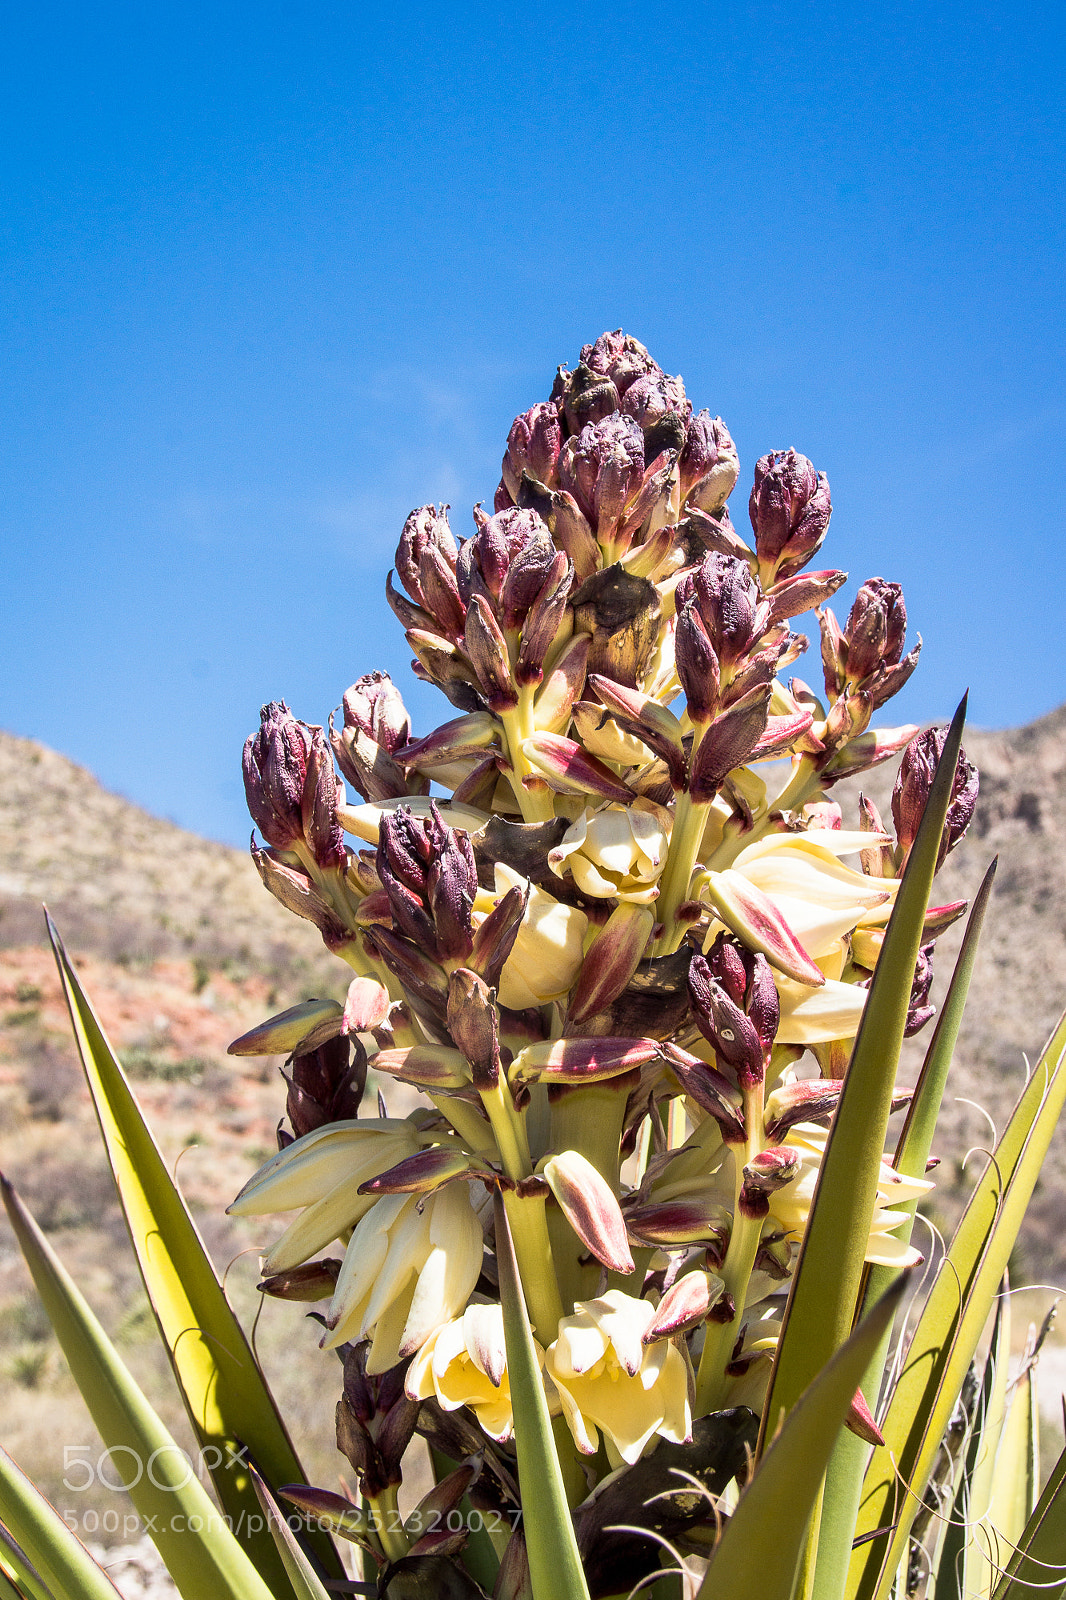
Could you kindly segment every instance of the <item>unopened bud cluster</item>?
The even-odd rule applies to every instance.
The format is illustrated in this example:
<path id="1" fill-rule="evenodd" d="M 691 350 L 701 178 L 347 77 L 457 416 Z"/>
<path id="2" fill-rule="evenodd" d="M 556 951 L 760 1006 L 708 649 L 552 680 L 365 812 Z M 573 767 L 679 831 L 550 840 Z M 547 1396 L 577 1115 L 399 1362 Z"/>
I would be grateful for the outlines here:
<path id="1" fill-rule="evenodd" d="M 942 732 L 870 725 L 918 664 L 900 585 L 874 576 L 859 586 L 843 627 L 828 605 L 847 575 L 808 567 L 828 536 L 831 506 L 827 477 L 794 449 L 771 451 L 754 464 L 744 536 L 728 507 L 742 467 L 728 430 L 631 336 L 600 336 L 510 428 L 491 514 L 476 507 L 469 535 L 456 537 L 445 506 L 415 509 L 403 527 L 386 593 L 413 652 L 413 670 L 451 702 L 441 726 L 416 734 L 397 688 L 379 671 L 358 678 L 324 731 L 272 703 L 244 753 L 255 859 L 266 885 L 354 969 L 346 1002 L 310 1001 L 237 1041 L 237 1051 L 288 1055 L 290 1137 L 235 1201 L 238 1212 L 297 1212 L 265 1263 L 271 1293 L 325 1300 L 323 1342 L 346 1351 L 337 1438 L 371 1499 L 392 1489 L 412 1429 L 454 1453 L 473 1430 L 503 1496 L 515 1470 L 496 1231 L 508 1219 L 548 1401 L 592 1474 L 633 1461 L 657 1438 L 685 1440 L 697 1414 L 759 1393 L 880 947 L 944 744 Z M 904 752 L 888 824 L 865 798 L 849 823 L 832 795 L 836 782 Z M 882 1166 L 867 1259 L 904 1265 L 918 1254 L 894 1238 L 892 1204 L 925 1191 Z M 911 992 L 910 1032 L 929 1020 L 932 943 L 963 906 L 931 910 Z M 419 1093 L 419 1109 L 402 1118 L 361 1114 L 366 1067 Z M 961 756 L 939 860 L 960 840 L 974 812 L 978 775 Z M 807 642 L 790 624 L 813 610 L 821 630 L 822 688 L 788 674 Z"/>

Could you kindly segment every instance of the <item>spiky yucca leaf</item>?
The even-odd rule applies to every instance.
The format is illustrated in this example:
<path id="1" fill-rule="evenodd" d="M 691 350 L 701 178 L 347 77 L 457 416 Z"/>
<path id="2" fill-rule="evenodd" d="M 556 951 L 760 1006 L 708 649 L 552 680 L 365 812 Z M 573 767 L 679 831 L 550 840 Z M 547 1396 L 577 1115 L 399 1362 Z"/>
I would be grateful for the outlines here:
<path id="1" fill-rule="evenodd" d="M 915 1327 L 905 1362 L 881 1424 L 886 1444 L 875 1448 L 866 1474 L 855 1534 L 867 1541 L 856 1547 L 849 1572 L 846 1595 L 884 1600 L 905 1550 L 909 1530 L 950 1415 L 990 1311 L 1066 1095 L 1066 1019 L 1064 1015 L 1025 1086 L 989 1164 L 977 1184 Z"/>
<path id="2" fill-rule="evenodd" d="M 244 1459 L 246 1448 L 272 1483 L 302 1480 L 304 1472 L 239 1322 L 230 1307 L 198 1231 L 165 1164 L 119 1062 L 68 957 L 58 930 L 46 911 L 47 925 L 78 1048 L 140 1272 L 206 1465 L 224 1509 L 263 1576 L 284 1586 L 285 1571 L 266 1529 Z M 327 1535 L 314 1535 L 316 1553 L 332 1577 L 343 1578 L 343 1569 Z"/>
<path id="3" fill-rule="evenodd" d="M 56 1510 L 25 1475 L 8 1453 L 0 1446 L 0 1517 L 11 1538 L 5 1541 L 0 1560 L 10 1567 L 13 1581 L 7 1585 L 10 1593 L 26 1595 L 31 1600 L 50 1600 L 116 1600 L 117 1589 Z"/>
<path id="4" fill-rule="evenodd" d="M 186 1457 L 125 1366 L 109 1338 L 10 1184 L 0 1177 L 0 1190 L 19 1244 L 74 1379 L 107 1446 L 128 1452 L 128 1459 L 143 1468 L 127 1490 L 185 1600 L 288 1600 L 285 1588 L 269 1589 L 195 1476 Z M 28 1552 L 36 1562 L 39 1551 Z"/>

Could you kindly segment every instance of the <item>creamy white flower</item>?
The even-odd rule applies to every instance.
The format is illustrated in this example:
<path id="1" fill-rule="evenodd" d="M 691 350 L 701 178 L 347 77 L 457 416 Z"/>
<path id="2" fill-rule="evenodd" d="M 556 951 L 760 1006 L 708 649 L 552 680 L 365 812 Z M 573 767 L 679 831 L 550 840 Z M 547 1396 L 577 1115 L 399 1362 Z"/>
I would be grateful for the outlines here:
<path id="1" fill-rule="evenodd" d="M 366 1368 L 372 1374 L 383 1372 L 420 1348 L 434 1331 L 462 1311 L 477 1281 L 482 1263 L 483 1234 L 465 1183 L 454 1183 L 427 1195 L 386 1193 L 358 1223 L 349 1243 L 326 1319 L 329 1332 L 323 1343 L 329 1349 L 349 1341 L 372 1340 Z"/>
<path id="2" fill-rule="evenodd" d="M 406 1392 L 411 1399 L 422 1400 L 434 1395 L 445 1411 L 470 1406 L 488 1437 L 502 1443 L 513 1435 L 513 1415 L 503 1330 L 502 1309 L 499 1304 L 477 1304 L 469 1306 L 462 1316 L 447 1323 L 432 1334 L 416 1356 L 406 1375 Z M 534 1349 L 539 1364 L 543 1366 L 544 1349 L 534 1339 Z"/>
<path id="3" fill-rule="evenodd" d="M 830 950 L 840 938 L 874 915 L 879 922 L 889 911 L 899 885 L 896 879 L 873 879 L 844 865 L 837 857 L 869 846 L 871 835 L 837 830 L 812 830 L 799 834 L 773 834 L 743 849 L 728 869 L 741 875 L 772 900 L 797 938 L 813 960 Z"/>
<path id="4" fill-rule="evenodd" d="M 375 1205 L 376 1196 L 358 1194 L 360 1186 L 419 1150 L 418 1128 L 410 1121 L 387 1118 L 333 1122 L 300 1137 L 257 1170 L 227 1210 L 232 1215 L 255 1215 L 300 1209 L 300 1213 L 264 1258 L 263 1270 L 268 1276 L 291 1268 L 309 1259 L 359 1221 Z"/>
<path id="5" fill-rule="evenodd" d="M 574 1314 L 559 1321 L 558 1335 L 545 1356 L 545 1373 L 555 1385 L 563 1414 L 580 1452 L 595 1454 L 602 1429 L 611 1461 L 635 1463 L 653 1435 L 684 1443 L 691 1435 L 689 1372 L 683 1357 L 670 1339 L 644 1346 L 642 1337 L 655 1317 L 654 1305 L 612 1289 L 597 1299 L 576 1303 Z"/>
<path id="6" fill-rule="evenodd" d="M 669 834 L 657 807 L 610 805 L 597 810 L 586 808 L 547 857 L 552 870 L 559 878 L 569 873 L 580 890 L 594 898 L 612 898 L 638 903 L 648 903 L 658 896 L 658 880 L 664 868 L 669 845 Z"/>
<path id="7" fill-rule="evenodd" d="M 514 946 L 504 965 L 499 986 L 499 1001 L 506 1007 L 518 1010 L 538 1006 L 567 994 L 575 981 L 583 960 L 588 918 L 582 910 L 564 904 L 505 865 L 497 864 L 495 868 L 496 899 L 500 898 L 515 886 L 529 889 L 529 898 Z M 492 909 L 493 899 L 481 892 L 475 901 L 475 917 Z"/>

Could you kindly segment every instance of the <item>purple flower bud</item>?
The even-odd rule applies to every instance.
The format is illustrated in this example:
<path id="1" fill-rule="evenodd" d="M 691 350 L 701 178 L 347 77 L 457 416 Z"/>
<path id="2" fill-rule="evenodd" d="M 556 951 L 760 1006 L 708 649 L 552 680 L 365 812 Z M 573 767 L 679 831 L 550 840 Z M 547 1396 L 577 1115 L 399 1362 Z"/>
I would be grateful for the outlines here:
<path id="1" fill-rule="evenodd" d="M 337 763 L 346 780 L 368 801 L 379 802 L 429 787 L 417 779 L 410 785 L 402 767 L 392 756 L 410 740 L 410 722 L 402 697 L 386 673 L 375 672 L 363 676 L 348 689 L 343 700 L 344 727 L 338 732 L 330 718 L 330 740 Z"/>
<path id="2" fill-rule="evenodd" d="M 863 584 L 856 595 L 844 633 L 846 648 L 845 664 L 848 679 L 858 686 L 877 672 L 881 666 L 895 666 L 901 659 L 906 630 L 906 609 L 901 586 L 875 577 Z"/>
<path id="3" fill-rule="evenodd" d="M 808 562 L 824 541 L 831 514 L 830 490 L 825 475 L 817 473 L 807 458 L 791 449 L 783 452 L 771 452 L 757 461 L 754 483 L 749 502 L 749 512 L 764 586 L 768 587 L 777 579 L 792 576 Z"/>
<path id="4" fill-rule="evenodd" d="M 933 974 L 932 957 L 935 945 L 931 942 L 921 946 L 915 969 L 905 1027 L 905 1037 L 912 1037 L 925 1026 L 935 1013 L 935 1006 L 928 1003 Z"/>
<path id="5" fill-rule="evenodd" d="M 559 476 L 563 490 L 572 494 L 602 543 L 610 536 L 618 522 L 625 504 L 640 488 L 645 468 L 643 433 L 632 418 L 615 413 L 599 423 L 591 423 L 566 442 L 559 458 Z"/>
<path id="6" fill-rule="evenodd" d="M 649 463 L 665 450 L 680 452 L 684 448 L 692 407 L 686 395 L 682 378 L 661 373 L 637 378 L 628 389 L 622 403 L 622 412 L 633 418 L 641 428 L 645 443 L 645 460 Z"/>
<path id="7" fill-rule="evenodd" d="M 538 513 L 531 509 L 509 508 L 489 518 L 480 516 L 477 533 L 463 544 L 457 562 L 457 583 L 463 604 L 468 608 L 477 595 L 488 601 L 506 627 L 517 627 L 540 590 L 557 554 L 546 524 Z"/>
<path id="8" fill-rule="evenodd" d="M 610 377 L 595 373 L 582 363 L 568 377 L 562 399 L 567 424 L 571 434 L 578 434 L 586 425 L 598 423 L 619 409 L 619 393 Z"/>
<path id="9" fill-rule="evenodd" d="M 294 1054 L 290 1070 L 286 1110 L 295 1134 L 299 1137 L 331 1122 L 356 1118 L 362 1097 L 367 1069 L 366 1053 L 359 1041 L 354 1040 L 355 1056 L 351 1054 L 352 1042 L 347 1037 L 337 1036 L 309 1052 Z"/>
<path id="10" fill-rule="evenodd" d="M 904 754 L 893 791 L 891 805 L 901 858 L 901 869 L 909 855 L 927 804 L 937 765 L 943 752 L 948 729 L 940 727 L 926 730 L 911 741 Z M 937 861 L 937 871 L 946 857 L 964 835 L 973 817 L 979 790 L 979 773 L 960 748 L 951 794 Z"/>
<path id="11" fill-rule="evenodd" d="M 720 1067 L 732 1067 L 742 1088 L 763 1081 L 780 1018 L 779 1000 L 769 964 L 761 954 L 750 952 L 725 934 L 718 935 L 707 958 L 697 951 L 690 964 L 688 980 L 695 1018 L 702 1033 L 714 1047 Z"/>
<path id="12" fill-rule="evenodd" d="M 660 373 L 661 369 L 642 344 L 634 338 L 627 336 L 620 329 L 613 332 L 605 332 L 592 344 L 584 346 L 580 353 L 580 361 L 594 373 L 609 376 L 612 380 L 619 395 L 624 395 L 632 383 L 642 376 Z"/>
<path id="13" fill-rule="evenodd" d="M 311 732 L 307 725 L 297 720 L 284 702 L 272 702 L 261 709 L 261 724 L 258 732 L 246 741 L 243 754 L 243 770 L 247 803 L 253 820 L 267 843 L 276 849 L 286 850 L 303 837 L 303 796 L 311 745 Z"/>
<path id="14" fill-rule="evenodd" d="M 695 601 L 717 656 L 722 664 L 731 666 L 747 653 L 765 629 L 768 611 L 765 601 L 760 601 L 758 588 L 745 561 L 711 551 L 694 571 L 683 574 L 676 587 L 676 603 L 679 611 L 690 599 Z"/>
<path id="15" fill-rule="evenodd" d="M 441 960 L 468 957 L 473 949 L 472 909 L 478 886 L 476 862 L 469 835 L 465 830 L 449 828 L 443 821 L 435 803 L 429 819 L 424 823 L 430 846 L 431 857 L 426 876 L 428 902 L 436 933 L 436 949 Z"/>
<path id="16" fill-rule="evenodd" d="M 423 506 L 409 514 L 396 551 L 395 565 L 402 584 L 416 604 L 433 617 L 447 636 L 452 637 L 457 626 L 461 632 L 461 615 L 454 575 L 458 550 L 449 526 L 446 507 Z"/>
<path id="17" fill-rule="evenodd" d="M 493 614 L 488 601 L 479 594 L 473 597 L 467 611 L 464 643 L 466 653 L 474 670 L 486 704 L 491 711 L 497 714 L 510 710 L 517 704 L 518 696 L 513 681 L 507 642 Z"/>
<path id="18" fill-rule="evenodd" d="M 720 689 L 720 663 L 694 597 L 678 609 L 674 642 L 676 669 L 685 694 L 690 718 L 698 727 L 711 719 L 718 704 Z"/>
<path id="19" fill-rule="evenodd" d="M 335 775 L 331 751 L 323 729 L 315 726 L 311 731 L 312 737 L 302 802 L 302 816 L 304 837 L 318 867 L 324 870 L 345 868 L 347 860 L 343 832 L 337 817 L 337 807 L 343 795 L 343 789 Z"/>
<path id="20" fill-rule="evenodd" d="M 557 407 L 550 402 L 541 402 L 515 419 L 510 431 L 502 466 L 503 483 L 513 503 L 517 503 L 522 475 L 525 470 L 540 483 L 551 486 L 562 441 L 562 428 Z"/>
<path id="21" fill-rule="evenodd" d="M 798 1150 L 786 1145 L 768 1147 L 752 1158 L 744 1167 L 738 1210 L 749 1218 L 765 1217 L 769 1210 L 769 1197 L 792 1182 L 800 1168 L 802 1158 Z"/>
<path id="22" fill-rule="evenodd" d="M 475 972 L 462 967 L 451 973 L 447 1007 L 448 1028 L 454 1042 L 470 1064 L 473 1084 L 479 1090 L 489 1090 L 498 1083 L 500 1074 L 499 1014 L 494 991 Z"/>
<path id="23" fill-rule="evenodd" d="M 719 511 L 734 488 L 739 474 L 739 457 L 728 430 L 720 417 L 711 418 L 708 410 L 701 410 L 689 423 L 680 461 L 682 503 L 694 506 L 709 514 Z"/>
<path id="24" fill-rule="evenodd" d="M 763 955 L 750 951 L 724 932 L 716 938 L 708 955 L 694 954 L 689 971 L 689 988 L 698 1027 L 715 1049 L 720 1064 L 734 1068 L 741 1085 L 758 1083 L 763 1079 L 780 1021 L 780 1003 L 770 966 Z"/>
<path id="25" fill-rule="evenodd" d="M 391 754 L 410 740 L 410 721 L 402 696 L 386 672 L 375 671 L 361 677 L 348 689 L 343 698 L 344 723 L 346 727 L 355 727 L 370 737 Z"/>

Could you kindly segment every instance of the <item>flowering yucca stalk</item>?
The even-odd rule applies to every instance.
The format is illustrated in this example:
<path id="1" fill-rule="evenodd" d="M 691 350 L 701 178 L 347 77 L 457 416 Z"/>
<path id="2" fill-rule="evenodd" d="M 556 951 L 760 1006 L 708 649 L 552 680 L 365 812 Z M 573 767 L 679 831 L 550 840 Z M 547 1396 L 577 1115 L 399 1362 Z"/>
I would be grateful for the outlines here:
<path id="1" fill-rule="evenodd" d="M 808 567 L 828 534 L 829 483 L 793 449 L 757 461 L 744 539 L 727 506 L 741 469 L 730 434 L 631 337 L 604 333 L 510 429 L 492 515 L 475 507 L 473 534 L 457 542 L 444 507 L 422 506 L 405 523 L 386 590 L 423 678 L 441 688 L 456 715 L 418 737 L 389 677 L 372 671 L 350 686 L 327 732 L 270 703 L 243 756 L 262 881 L 289 909 L 311 920 L 354 973 L 344 1003 L 310 999 L 234 1042 L 235 1054 L 287 1054 L 289 1132 L 230 1207 L 240 1214 L 290 1214 L 262 1264 L 264 1293 L 320 1303 L 321 1344 L 344 1358 L 336 1442 L 355 1473 L 360 1502 L 294 1483 L 283 1494 L 363 1549 L 364 1583 L 380 1595 L 613 1596 L 644 1588 L 717 1600 L 879 1600 L 942 1563 L 936 1595 L 991 1594 L 1000 1564 L 1066 1563 L 1058 1469 L 1037 1508 L 1031 1407 L 1004 1425 L 1005 1334 L 977 1364 L 978 1345 L 1065 1089 L 1061 1029 L 1026 1090 L 924 1299 L 892 1383 L 882 1387 L 893 1313 L 919 1249 L 910 1238 L 991 878 L 975 903 L 954 978 L 916 1086 L 895 1082 L 902 1039 L 927 1025 L 935 939 L 968 908 L 930 904 L 934 875 L 973 817 L 978 776 L 960 748 L 961 710 L 949 730 L 871 725 L 918 664 L 900 586 L 875 576 L 860 586 L 843 627 L 827 605 L 847 575 Z M 865 799 L 846 817 L 834 785 L 902 752 L 888 821 Z M 397 1510 L 407 1446 L 417 1433 L 429 1442 L 436 1484 L 406 1519 Z M 1026 1493 L 1000 1505 L 976 1469 L 1001 1436 L 1004 1471 L 1028 1473 Z M 811 610 L 821 632 L 822 686 L 787 675 L 808 642 L 791 624 Z M 946 1517 L 947 1539 L 914 1520 L 936 1471 Z M 368 1067 L 405 1114 L 360 1115 Z M 907 1108 L 901 1131 L 888 1148 L 889 1116 Z"/>

